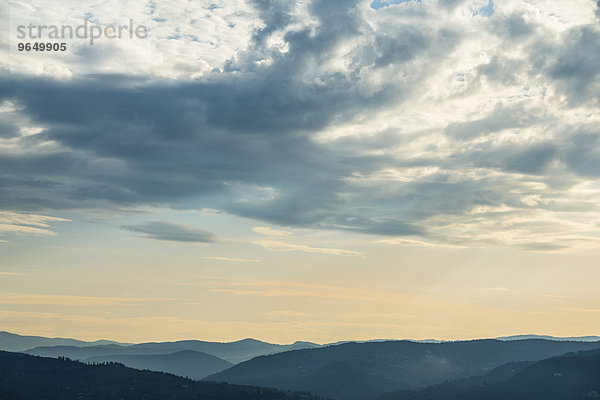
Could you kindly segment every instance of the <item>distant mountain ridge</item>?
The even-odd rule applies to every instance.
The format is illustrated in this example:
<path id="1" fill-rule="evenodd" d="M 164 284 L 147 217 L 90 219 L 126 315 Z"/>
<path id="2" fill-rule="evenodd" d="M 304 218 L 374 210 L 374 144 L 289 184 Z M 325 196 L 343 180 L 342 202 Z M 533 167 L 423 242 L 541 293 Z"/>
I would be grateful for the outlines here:
<path id="1" fill-rule="evenodd" d="M 341 400 L 372 400 L 384 393 L 402 389 L 417 389 L 447 381 L 482 375 L 506 363 L 522 361 L 536 361 L 570 352 L 600 348 L 600 342 L 585 342 L 553 341 L 536 339 L 505 341 L 487 339 L 471 341 L 434 343 L 418 343 L 410 341 L 351 343 L 305 350 L 299 350 L 258 357 L 206 378 L 210 381 L 271 387 L 287 390 L 302 390 Z"/>
<path id="2" fill-rule="evenodd" d="M 248 360 L 258 356 L 299 349 L 321 347 L 317 344 L 306 342 L 299 342 L 289 345 L 272 344 L 252 339 L 244 339 L 239 341 L 225 343 L 190 340 L 171 342 L 150 342 L 124 346 L 116 344 L 80 347 L 76 346 L 45 346 L 33 348 L 26 350 L 27 354 L 50 357 L 67 357 L 78 360 L 83 360 L 94 357 L 113 355 L 135 355 L 170 354 L 181 351 L 190 350 L 212 355 L 234 364 Z"/>
<path id="3" fill-rule="evenodd" d="M 600 336 L 592 336 L 570 337 L 558 337 L 546 335 L 526 334 L 521 335 L 516 335 L 500 337 L 495 338 L 498 340 L 510 341 L 511 340 L 539 339 L 551 340 L 556 341 L 573 341 L 592 342 L 596 342 L 600 341 Z"/>
<path id="4" fill-rule="evenodd" d="M 268 343 L 252 339 L 244 339 L 239 341 L 226 343 L 189 340 L 170 342 L 154 342 L 135 344 L 121 344 L 112 342 L 108 344 L 95 345 L 87 342 L 73 341 L 74 345 L 55 345 L 35 347 L 22 351 L 26 354 L 49 357 L 66 357 L 70 359 L 87 362 L 119 362 L 130 367 L 171 373 L 181 376 L 200 379 L 228 368 L 237 363 L 248 360 L 257 356 L 298 349 L 316 347 L 320 345 L 308 342 L 297 342 L 290 345 L 281 345 Z M 13 335 L 13 339 L 19 339 L 19 335 Z M 56 343 L 64 343 L 63 339 Z M 4 344 L 0 340 L 0 348 Z"/>
<path id="5" fill-rule="evenodd" d="M 4 331 L 0 331 L 0 350 L 18 352 L 41 346 L 56 346 L 60 345 L 67 346 L 76 346 L 80 347 L 101 345 L 120 344 L 117 342 L 109 340 L 85 341 L 67 338 L 50 338 L 38 336 L 32 336 L 20 335 Z"/>
<path id="6" fill-rule="evenodd" d="M 417 389 L 444 381 L 481 375 L 506 362 L 538 360 L 568 352 L 600 347 L 600 342 L 593 342 L 594 336 L 574 338 L 560 338 L 538 335 L 519 335 L 487 340 L 465 341 L 414 340 L 396 341 L 377 340 L 321 345 L 309 342 L 298 342 L 288 345 L 273 344 L 253 339 L 246 339 L 226 343 L 191 340 L 129 344 L 104 340 L 92 342 L 70 339 L 15 335 L 7 332 L 0 332 L 0 348 L 21 348 L 32 343 L 49 343 L 22 351 L 27 354 L 49 357 L 64 357 L 89 363 L 116 362 L 134 368 L 165 372 L 195 379 L 205 379 L 252 385 L 274 387 L 286 390 L 303 390 L 343 400 L 371 400 L 384 393 L 405 389 Z M 509 351 L 503 353 L 497 349 L 491 355 L 490 350 L 503 346 L 508 349 L 521 346 L 522 352 L 517 356 Z M 458 348 L 463 348 L 463 353 L 455 352 L 450 355 L 438 351 L 436 346 Z M 474 353 L 489 353 L 486 363 L 476 362 Z M 482 343 L 496 343 L 488 348 L 476 350 Z M 552 347 L 553 351 L 539 351 L 543 346 Z M 343 389 L 336 382 L 348 382 Z M 380 352 L 379 348 L 388 348 L 388 352 Z M 373 349 L 372 355 L 363 349 Z M 304 358 L 298 359 L 296 354 L 302 354 Z M 355 349 L 345 354 L 346 349 Z"/>

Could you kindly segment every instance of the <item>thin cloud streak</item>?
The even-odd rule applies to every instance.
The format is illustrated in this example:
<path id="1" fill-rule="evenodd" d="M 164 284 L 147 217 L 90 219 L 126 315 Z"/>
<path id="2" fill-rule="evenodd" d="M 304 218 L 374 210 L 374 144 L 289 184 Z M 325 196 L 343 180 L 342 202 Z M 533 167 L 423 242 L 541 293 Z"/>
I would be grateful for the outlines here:
<path id="1" fill-rule="evenodd" d="M 168 222 L 155 221 L 131 225 L 125 225 L 120 228 L 133 232 L 141 234 L 147 238 L 158 240 L 179 242 L 188 243 L 213 243 L 219 240 L 215 235 L 206 231 Z"/>
<path id="2" fill-rule="evenodd" d="M 21 213 L 6 211 L 0 211 L 0 236 L 4 233 L 22 234 L 33 235 L 53 236 L 57 234 L 51 229 L 51 223 L 62 222 L 69 222 L 70 220 L 63 218 L 34 214 Z"/>
<path id="3" fill-rule="evenodd" d="M 355 251 L 339 249 L 327 248 L 313 247 L 311 246 L 286 242 L 273 240 L 260 240 L 253 243 L 270 251 L 279 252 L 284 252 L 297 251 L 311 253 L 339 256 L 361 256 L 362 253 Z"/>

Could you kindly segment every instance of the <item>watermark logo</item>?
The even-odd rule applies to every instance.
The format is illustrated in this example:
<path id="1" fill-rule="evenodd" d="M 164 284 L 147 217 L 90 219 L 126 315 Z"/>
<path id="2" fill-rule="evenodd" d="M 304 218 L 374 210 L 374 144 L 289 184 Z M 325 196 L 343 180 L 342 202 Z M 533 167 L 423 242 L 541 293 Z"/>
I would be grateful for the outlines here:
<path id="1" fill-rule="evenodd" d="M 116 0 L 108 0 L 103 4 L 84 2 L 77 0 L 62 0 L 58 3 L 49 3 L 44 0 L 29 0 L 17 1 L 9 0 L 10 29 L 9 34 L 10 46 L 9 69 L 11 73 L 22 74 L 45 75 L 59 78 L 80 75 L 117 75 L 121 74 L 134 75 L 151 75 L 156 65 L 155 51 L 157 42 L 152 37 L 152 33 L 157 24 L 156 18 L 146 6 L 146 2 L 133 4 L 129 8 L 130 14 L 126 16 L 115 14 Z"/>
<path id="2" fill-rule="evenodd" d="M 92 23 L 86 19 L 79 25 L 75 26 L 67 24 L 59 25 L 31 24 L 25 25 L 21 24 L 16 26 L 16 38 L 19 40 L 31 41 L 60 40 L 85 39 L 92 45 L 99 40 L 103 38 L 110 39 L 148 39 L 148 29 L 145 25 L 136 23 L 130 18 L 128 24 L 103 25 Z"/>

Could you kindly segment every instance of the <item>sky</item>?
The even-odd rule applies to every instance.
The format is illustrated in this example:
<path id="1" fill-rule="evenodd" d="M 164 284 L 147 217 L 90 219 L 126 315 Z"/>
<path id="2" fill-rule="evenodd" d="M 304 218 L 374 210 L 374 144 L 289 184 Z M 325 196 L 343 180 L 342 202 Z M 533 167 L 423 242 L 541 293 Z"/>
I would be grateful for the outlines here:
<path id="1" fill-rule="evenodd" d="M 22 334 L 133 342 L 188 339 L 227 341 L 249 337 L 274 342 L 392 339 L 467 339 L 530 333 L 564 336 L 591 335 L 600 333 L 600 129 L 600 2 L 589 0 L 375 0 L 201 0 L 107 1 L 26 0 L 3 3 L 0 69 L 0 329 Z M 105 29 L 130 23 L 148 30 L 145 36 L 51 39 L 66 44 L 66 51 L 18 51 L 19 43 L 36 42 L 36 38 L 18 38 L 19 26 L 93 26 Z"/>

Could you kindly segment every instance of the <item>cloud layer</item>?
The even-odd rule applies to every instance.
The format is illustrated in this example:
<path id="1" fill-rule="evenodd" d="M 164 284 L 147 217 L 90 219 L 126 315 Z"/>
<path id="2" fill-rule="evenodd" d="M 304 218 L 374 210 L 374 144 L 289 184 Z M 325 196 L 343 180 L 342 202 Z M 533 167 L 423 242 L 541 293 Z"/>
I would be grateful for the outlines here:
<path id="1" fill-rule="evenodd" d="M 77 77 L 59 80 L 42 76 L 3 76 L 0 80 L 0 208 L 12 211 L 115 209 L 152 205 L 187 209 L 210 208 L 283 226 L 338 230 L 391 237 L 412 237 L 412 243 L 459 245 L 503 244 L 537 250 L 597 245 L 600 235 L 600 144 L 598 103 L 600 95 L 600 34 L 594 1 L 580 0 L 576 11 L 555 8 L 547 1 L 412 1 L 372 8 L 369 1 L 316 0 L 302 3 L 256 0 L 249 5 L 257 20 L 247 46 L 200 78 L 164 81 L 152 76 Z M 210 234 L 175 225 L 155 222 L 125 228 L 156 239 L 205 242 L 215 241 Z"/>

